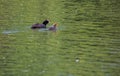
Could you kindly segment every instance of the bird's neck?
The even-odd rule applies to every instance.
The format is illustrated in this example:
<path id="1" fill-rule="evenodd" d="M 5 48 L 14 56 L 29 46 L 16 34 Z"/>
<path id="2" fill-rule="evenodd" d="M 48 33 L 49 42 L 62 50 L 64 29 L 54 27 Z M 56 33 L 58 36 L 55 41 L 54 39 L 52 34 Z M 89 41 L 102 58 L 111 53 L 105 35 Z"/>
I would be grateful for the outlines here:
<path id="1" fill-rule="evenodd" d="M 48 24 L 46 23 L 42 23 L 46 26 Z"/>

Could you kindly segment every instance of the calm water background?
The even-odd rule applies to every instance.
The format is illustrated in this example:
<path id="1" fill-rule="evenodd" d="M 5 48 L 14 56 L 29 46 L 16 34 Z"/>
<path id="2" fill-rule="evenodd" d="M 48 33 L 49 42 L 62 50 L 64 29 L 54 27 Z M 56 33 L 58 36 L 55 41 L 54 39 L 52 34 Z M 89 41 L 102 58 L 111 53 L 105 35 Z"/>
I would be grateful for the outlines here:
<path id="1" fill-rule="evenodd" d="M 0 76 L 120 76 L 120 11 L 119 6 L 120 8 L 120 0 L 0 0 Z M 50 23 L 47 27 L 51 25 L 56 22 L 58 23 L 58 30 L 55 32 L 43 30 L 39 29 L 40 30 L 31 30 L 30 27 L 33 24 L 38 22 L 41 23 L 45 19 L 49 19 Z"/>

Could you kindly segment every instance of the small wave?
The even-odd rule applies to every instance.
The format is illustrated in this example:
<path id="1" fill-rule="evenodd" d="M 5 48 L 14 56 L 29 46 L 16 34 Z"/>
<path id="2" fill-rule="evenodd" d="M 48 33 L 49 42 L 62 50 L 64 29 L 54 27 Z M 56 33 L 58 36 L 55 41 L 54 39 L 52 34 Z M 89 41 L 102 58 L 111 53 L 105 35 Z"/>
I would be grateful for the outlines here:
<path id="1" fill-rule="evenodd" d="M 14 30 L 6 30 L 1 33 L 6 34 L 11 34 L 19 32 L 20 31 Z"/>

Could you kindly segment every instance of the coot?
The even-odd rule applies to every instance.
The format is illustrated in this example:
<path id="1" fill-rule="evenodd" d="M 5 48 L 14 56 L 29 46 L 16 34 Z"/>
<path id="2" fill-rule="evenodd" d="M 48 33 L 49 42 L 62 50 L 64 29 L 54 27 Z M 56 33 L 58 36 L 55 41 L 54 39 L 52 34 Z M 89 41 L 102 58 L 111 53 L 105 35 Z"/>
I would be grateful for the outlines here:
<path id="1" fill-rule="evenodd" d="M 57 24 L 55 24 L 57 23 L 53 24 L 53 26 L 49 27 L 48 30 L 53 30 L 53 31 L 57 30 Z"/>
<path id="2" fill-rule="evenodd" d="M 32 29 L 41 28 L 46 28 L 46 26 L 49 22 L 49 20 L 44 20 L 42 24 L 37 23 L 32 25 L 31 29 L 32 27 Z"/>

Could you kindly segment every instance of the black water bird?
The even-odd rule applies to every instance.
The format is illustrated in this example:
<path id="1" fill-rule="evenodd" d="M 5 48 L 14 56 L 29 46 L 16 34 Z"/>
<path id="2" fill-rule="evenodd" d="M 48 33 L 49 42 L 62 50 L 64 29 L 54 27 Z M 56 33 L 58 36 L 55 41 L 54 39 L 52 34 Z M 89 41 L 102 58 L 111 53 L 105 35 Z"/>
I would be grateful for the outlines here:
<path id="1" fill-rule="evenodd" d="M 31 29 L 32 28 L 33 29 L 42 28 L 46 28 L 46 26 L 49 22 L 49 20 L 44 20 L 42 24 L 37 23 L 32 25 Z"/>

